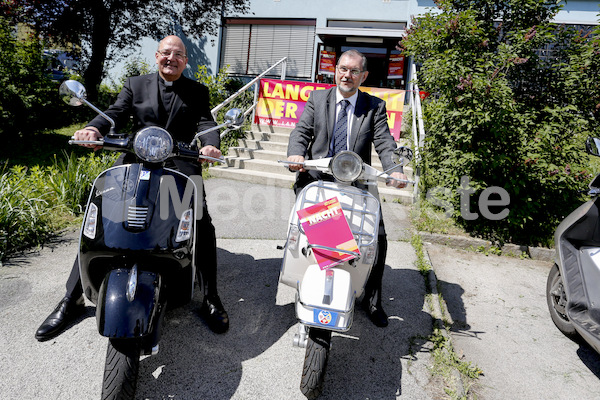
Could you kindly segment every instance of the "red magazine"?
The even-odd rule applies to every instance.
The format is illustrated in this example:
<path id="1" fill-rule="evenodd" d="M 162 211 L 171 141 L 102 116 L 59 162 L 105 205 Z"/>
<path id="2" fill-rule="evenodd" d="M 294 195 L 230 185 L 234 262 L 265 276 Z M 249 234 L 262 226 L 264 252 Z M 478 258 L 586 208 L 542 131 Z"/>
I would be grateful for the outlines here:
<path id="1" fill-rule="evenodd" d="M 322 202 L 297 211 L 302 227 L 307 237 L 308 242 L 313 245 L 318 245 L 360 253 L 358 247 L 348 223 L 345 217 L 340 203 L 336 197 L 335 197 Z M 312 249 L 317 262 L 322 270 L 344 262 L 353 259 L 355 256 L 344 253 L 314 248 Z"/>

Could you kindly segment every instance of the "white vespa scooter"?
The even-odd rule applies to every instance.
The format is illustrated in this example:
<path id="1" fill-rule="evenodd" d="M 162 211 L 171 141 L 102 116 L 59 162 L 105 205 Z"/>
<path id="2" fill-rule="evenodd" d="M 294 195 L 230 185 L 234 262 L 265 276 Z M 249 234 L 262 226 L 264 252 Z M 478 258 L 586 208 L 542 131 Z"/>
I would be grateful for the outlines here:
<path id="1" fill-rule="evenodd" d="M 380 204 L 378 198 L 369 192 L 368 188 L 374 188 L 378 179 L 393 179 L 385 172 L 381 172 L 367 164 L 354 152 L 343 151 L 330 158 L 305 161 L 302 165 L 305 170 L 317 170 L 334 176 L 335 182 L 319 181 L 307 185 L 298 195 L 290 217 L 288 234 L 279 281 L 297 290 L 295 304 L 297 317 L 300 321 L 299 332 L 294 337 L 294 346 L 307 348 L 300 387 L 303 394 L 309 399 L 317 398 L 322 391 L 332 332 L 344 332 L 350 329 L 353 319 L 355 302 L 362 294 L 376 257 L 380 214 Z M 315 236 L 321 239 L 313 240 L 308 236 L 316 237 L 307 229 L 320 229 L 317 222 L 334 219 L 338 214 L 346 218 L 350 240 L 334 238 L 344 233 L 343 224 L 332 228 L 320 223 L 326 231 Z M 412 150 L 400 146 L 394 153 L 396 168 L 409 162 L 412 158 Z M 306 213 L 316 207 L 315 214 Z M 353 182 L 365 189 L 352 186 Z M 288 166 L 292 162 L 280 161 Z M 336 247 L 330 243 L 340 243 Z"/>

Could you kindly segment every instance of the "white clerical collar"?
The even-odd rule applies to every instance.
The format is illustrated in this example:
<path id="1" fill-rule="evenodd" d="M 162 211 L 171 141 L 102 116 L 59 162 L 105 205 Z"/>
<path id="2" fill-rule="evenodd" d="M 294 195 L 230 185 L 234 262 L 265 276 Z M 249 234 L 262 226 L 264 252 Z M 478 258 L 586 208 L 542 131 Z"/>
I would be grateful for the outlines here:
<path id="1" fill-rule="evenodd" d="M 351 105 L 355 108 L 358 96 L 358 90 L 351 96 L 347 98 L 343 97 L 339 89 L 340 88 L 336 89 L 336 104 L 337 104 L 344 99 L 349 101 Z"/>
<path id="2" fill-rule="evenodd" d="M 159 79 L 161 79 L 165 86 L 168 87 L 172 86 L 174 82 L 175 81 L 167 81 L 159 75 Z"/>

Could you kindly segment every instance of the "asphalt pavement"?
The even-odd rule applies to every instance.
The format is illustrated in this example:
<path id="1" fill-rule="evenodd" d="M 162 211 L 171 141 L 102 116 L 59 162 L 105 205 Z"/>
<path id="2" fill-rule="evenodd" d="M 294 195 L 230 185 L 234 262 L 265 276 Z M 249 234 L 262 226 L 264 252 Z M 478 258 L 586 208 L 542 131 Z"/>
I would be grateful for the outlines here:
<path id="1" fill-rule="evenodd" d="M 293 309 L 294 289 L 277 284 L 289 212 L 293 199 L 292 190 L 220 179 L 206 181 L 207 199 L 217 234 L 219 269 L 219 293 L 230 315 L 231 329 L 223 335 L 213 334 L 196 315 L 197 301 L 167 313 L 159 354 L 143 358 L 140 365 L 137 399 L 304 399 L 299 387 L 305 350 L 291 345 L 298 326 Z M 88 301 L 85 315 L 75 321 L 57 338 L 42 343 L 35 341 L 34 332 L 62 296 L 65 284 L 77 247 L 77 232 L 73 231 L 41 249 L 9 260 L 0 271 L 0 399 L 99 399 L 107 340 L 97 333 L 93 306 Z M 431 317 L 424 309 L 425 284 L 414 265 L 415 257 L 413 247 L 406 241 L 408 225 L 400 224 L 389 228 L 390 240 L 384 287 L 386 310 L 390 317 L 390 325 L 384 329 L 374 327 L 361 309 L 356 311 L 353 327 L 345 334 L 334 334 L 322 399 L 430 399 L 427 368 L 429 356 L 424 342 L 414 339 L 426 336 L 431 332 Z M 384 205 L 384 213 L 391 219 L 406 219 L 406 207 L 395 204 Z"/>
<path id="2" fill-rule="evenodd" d="M 168 313 L 158 355 L 141 360 L 137 399 L 305 399 L 299 389 L 304 350 L 291 345 L 298 326 L 293 310 L 294 290 L 277 283 L 289 214 L 293 200 L 292 190 L 214 178 L 206 182 L 207 199 L 218 237 L 219 292 L 231 318 L 231 329 L 224 335 L 213 334 L 196 315 L 197 301 Z M 426 248 L 453 324 L 449 332 L 459 357 L 480 367 L 484 374 L 470 392 L 478 399 L 600 399 L 600 357 L 589 348 L 570 341 L 555 328 L 545 306 L 545 281 L 550 262 L 481 254 L 428 243 Z M 33 333 L 64 293 L 64 287 L 77 247 L 77 231 L 65 233 L 45 247 L 11 259 L 0 270 L 0 399 L 99 399 L 107 339 L 97 334 L 93 305 L 88 302 L 86 312 L 55 339 L 41 343 L 36 341 Z M 431 378 L 429 344 L 422 339 L 432 332 L 432 319 L 425 300 L 425 282 L 415 266 L 416 256 L 410 242 L 409 207 L 394 203 L 382 203 L 389 243 L 384 280 L 384 306 L 390 317 L 390 325 L 383 329 L 374 327 L 361 310 L 357 310 L 351 331 L 334 335 L 322 399 L 436 399 L 445 397 L 439 380 Z"/>
<path id="3" fill-rule="evenodd" d="M 462 360 L 480 368 L 484 372 L 470 392 L 478 399 L 491 400 L 520 399 L 525 400 L 550 399 L 600 399 L 600 357 L 589 346 L 571 341 L 554 326 L 548 311 L 545 294 L 547 276 L 553 262 L 485 254 L 457 249 L 437 244 L 428 244 L 426 248 L 435 271 L 452 325 L 449 331 L 456 352 Z"/>

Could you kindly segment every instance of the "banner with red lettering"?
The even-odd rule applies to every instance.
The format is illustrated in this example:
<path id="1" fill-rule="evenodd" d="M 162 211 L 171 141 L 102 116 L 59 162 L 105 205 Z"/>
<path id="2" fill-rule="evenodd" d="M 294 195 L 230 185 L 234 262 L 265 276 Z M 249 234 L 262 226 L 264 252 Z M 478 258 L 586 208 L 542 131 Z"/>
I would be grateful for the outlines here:
<path id="1" fill-rule="evenodd" d="M 405 98 L 405 90 L 398 90 L 382 88 L 360 87 L 359 89 L 364 92 L 371 94 L 373 96 L 380 98 L 386 102 L 386 108 L 388 116 L 388 123 L 391 133 L 396 141 L 398 141 L 400 137 L 403 109 Z"/>
<path id="2" fill-rule="evenodd" d="M 285 81 L 269 79 L 261 79 L 260 84 L 258 103 L 256 109 L 254 123 L 289 128 L 293 128 L 299 120 L 310 93 L 314 90 L 323 90 L 335 86 L 334 84 L 325 84 L 294 81 Z M 360 90 L 382 99 L 386 101 L 386 105 L 390 130 L 395 139 L 399 140 L 404 102 L 405 91 L 381 88 L 360 87 Z"/>

